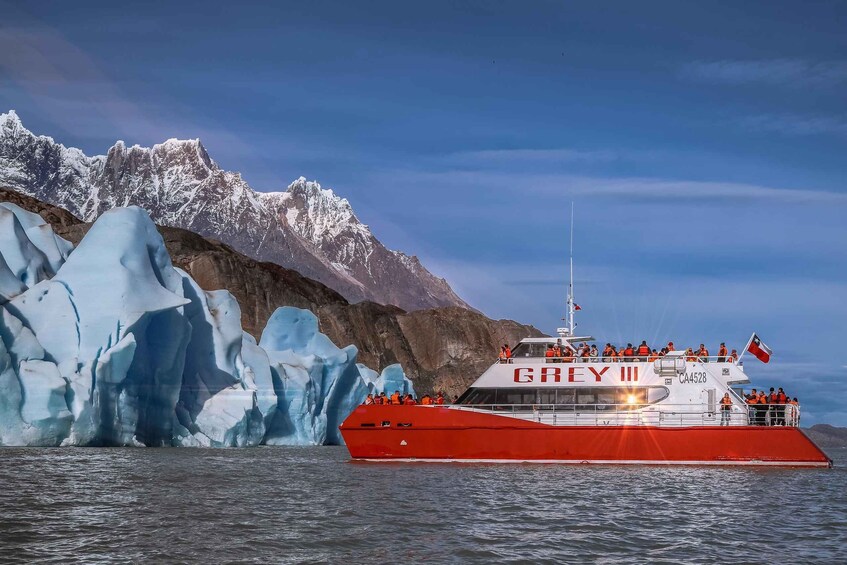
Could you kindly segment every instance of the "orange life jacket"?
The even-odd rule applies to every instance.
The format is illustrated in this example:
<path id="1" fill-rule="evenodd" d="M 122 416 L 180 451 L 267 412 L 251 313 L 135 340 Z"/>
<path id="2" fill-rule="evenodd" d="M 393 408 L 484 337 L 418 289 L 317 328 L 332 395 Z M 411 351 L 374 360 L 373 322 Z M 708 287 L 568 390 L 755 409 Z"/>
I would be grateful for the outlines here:
<path id="1" fill-rule="evenodd" d="M 366 398 L 364 404 L 366 405 L 370 405 L 374 404 L 375 401 L 374 398 L 369 396 L 369 397 Z"/>
<path id="2" fill-rule="evenodd" d="M 512 357 L 512 353 L 510 348 L 508 347 L 506 347 L 505 351 L 505 355 L 507 359 Z"/>
<path id="3" fill-rule="evenodd" d="M 432 403 L 432 399 L 428 395 L 424 395 L 426 396 L 422 397 L 421 402 L 422 405 L 431 405 Z"/>
<path id="4" fill-rule="evenodd" d="M 444 404 L 444 400 L 443 396 L 439 396 L 435 399 L 435 403 L 438 405 L 442 405 Z"/>
<path id="5" fill-rule="evenodd" d="M 786 404 L 787 402 L 787 397 L 784 393 L 780 393 L 776 396 L 778 396 L 778 403 L 781 404 Z"/>
<path id="6" fill-rule="evenodd" d="M 651 362 L 655 361 L 655 360 L 659 359 L 659 355 L 657 354 L 653 354 L 651 355 L 650 355 L 648 360 Z"/>
<path id="7" fill-rule="evenodd" d="M 412 405 L 416 404 L 416 402 L 414 398 L 408 398 L 405 400 L 405 404 L 408 405 Z"/>
<path id="8" fill-rule="evenodd" d="M 772 404 L 777 404 L 778 398 L 777 394 L 775 393 L 771 393 L 769 396 L 769 403 Z"/>
<path id="9" fill-rule="evenodd" d="M 634 356 L 634 351 L 631 347 L 627 347 L 624 351 L 624 356 L 626 357 L 630 357 Z"/>
<path id="10" fill-rule="evenodd" d="M 644 345 L 642 345 L 638 347 L 638 355 L 641 356 L 646 356 L 650 354 L 650 350 L 648 346 Z"/>
<path id="11" fill-rule="evenodd" d="M 726 397 L 722 397 L 721 402 L 721 404 L 726 405 L 731 405 L 732 403 L 732 402 L 731 398 Z"/>
<path id="12" fill-rule="evenodd" d="M 758 400 L 758 404 L 762 404 L 764 405 L 768 404 L 768 401 L 766 395 L 762 394 L 763 395 L 759 395 Z"/>
<path id="13" fill-rule="evenodd" d="M 545 354 L 545 357 L 550 358 L 554 357 L 555 355 L 555 353 L 553 349 L 548 349 Z"/>
<path id="14" fill-rule="evenodd" d="M 397 404 L 397 405 L 401 404 L 401 399 L 399 394 L 397 393 L 393 393 L 390 398 L 391 404 Z"/>
<path id="15" fill-rule="evenodd" d="M 726 347 L 723 347 L 723 346 L 719 348 L 718 356 L 723 357 L 727 357 L 728 355 L 728 353 Z"/>

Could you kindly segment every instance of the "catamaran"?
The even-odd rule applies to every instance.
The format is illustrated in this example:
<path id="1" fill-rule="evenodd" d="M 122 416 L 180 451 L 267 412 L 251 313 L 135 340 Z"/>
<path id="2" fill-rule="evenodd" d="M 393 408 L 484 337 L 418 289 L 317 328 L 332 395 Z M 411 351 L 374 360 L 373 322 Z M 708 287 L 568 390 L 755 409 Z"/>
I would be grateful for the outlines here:
<path id="1" fill-rule="evenodd" d="M 339 427 L 352 458 L 359 460 L 645 464 L 831 466 L 833 461 L 799 428 L 800 406 L 764 407 L 770 425 L 766 425 L 761 408 L 748 406 L 742 388 L 750 382 L 741 360 L 730 356 L 703 357 L 682 351 L 670 351 L 660 357 L 644 356 L 604 358 L 576 356 L 581 344 L 593 342 L 593 337 L 574 335 L 573 261 L 571 252 L 571 281 L 568 287 L 566 327 L 557 329 L 557 337 L 525 338 L 514 348 L 512 358 L 495 361 L 452 405 L 361 405 Z M 565 348 L 569 353 L 555 359 L 548 356 L 550 346 Z M 763 348 L 754 335 L 744 351 Z"/>

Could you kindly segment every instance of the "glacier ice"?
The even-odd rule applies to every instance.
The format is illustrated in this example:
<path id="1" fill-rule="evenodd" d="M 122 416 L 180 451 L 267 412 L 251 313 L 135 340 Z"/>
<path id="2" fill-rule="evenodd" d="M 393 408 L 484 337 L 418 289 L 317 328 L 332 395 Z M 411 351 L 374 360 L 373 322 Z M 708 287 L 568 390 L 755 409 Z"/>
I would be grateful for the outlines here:
<path id="1" fill-rule="evenodd" d="M 38 283 L 54 276 L 61 265 L 66 259 L 72 247 L 70 243 L 54 234 L 52 228 L 38 215 L 27 211 L 11 203 L 0 203 L 0 303 L 4 303 Z"/>
<path id="2" fill-rule="evenodd" d="M 356 363 L 358 350 L 352 346 L 339 348 L 320 332 L 317 318 L 310 311 L 281 307 L 270 318 L 259 343 L 242 329 L 239 304 L 228 291 L 203 291 L 189 275 L 172 265 L 161 237 L 146 212 L 138 207 L 116 208 L 102 215 L 75 250 L 38 216 L 9 203 L 0 204 L 0 445 L 117 445 L 234 447 L 264 444 L 342 444 L 338 426 L 371 389 L 414 391 L 399 365 L 389 366 L 380 374 Z"/>
<path id="3" fill-rule="evenodd" d="M 281 307 L 271 315 L 258 345 L 267 352 L 279 402 L 278 416 L 268 433 L 267 444 L 339 444 L 343 442 L 337 427 L 367 394 L 367 386 L 361 376 L 356 361 L 358 352 L 354 346 L 339 348 L 325 335 L 319 332 L 317 318 L 311 311 L 290 307 Z"/>
<path id="4" fill-rule="evenodd" d="M 378 395 L 384 392 L 389 396 L 397 390 L 403 395 L 408 394 L 416 396 L 413 383 L 405 374 L 400 364 L 387 365 L 383 370 L 381 374 L 359 363 L 358 367 L 363 380 L 368 388 L 368 393 Z"/>

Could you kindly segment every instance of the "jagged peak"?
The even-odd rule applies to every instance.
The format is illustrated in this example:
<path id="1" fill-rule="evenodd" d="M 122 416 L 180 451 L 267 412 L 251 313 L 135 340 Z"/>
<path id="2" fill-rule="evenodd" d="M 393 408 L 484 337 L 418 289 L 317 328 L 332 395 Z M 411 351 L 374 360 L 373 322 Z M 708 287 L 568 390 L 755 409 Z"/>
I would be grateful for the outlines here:
<path id="1" fill-rule="evenodd" d="M 332 189 L 324 189 L 316 180 L 312 181 L 308 181 L 305 177 L 301 176 L 289 185 L 285 194 L 302 196 L 307 202 L 312 203 L 320 200 L 322 205 L 341 210 L 350 215 L 355 217 L 350 204 L 348 200 L 335 194 Z"/>
<path id="2" fill-rule="evenodd" d="M 153 145 L 152 150 L 153 153 L 168 153 L 179 152 L 188 153 L 192 152 L 196 154 L 199 159 L 209 168 L 214 168 L 215 165 L 199 138 L 185 140 L 174 138 L 168 138 L 165 142 Z"/>
<path id="3" fill-rule="evenodd" d="M 5 126 L 18 127 L 23 128 L 22 123 L 18 115 L 14 109 L 10 109 L 8 112 L 0 114 L 0 125 Z"/>

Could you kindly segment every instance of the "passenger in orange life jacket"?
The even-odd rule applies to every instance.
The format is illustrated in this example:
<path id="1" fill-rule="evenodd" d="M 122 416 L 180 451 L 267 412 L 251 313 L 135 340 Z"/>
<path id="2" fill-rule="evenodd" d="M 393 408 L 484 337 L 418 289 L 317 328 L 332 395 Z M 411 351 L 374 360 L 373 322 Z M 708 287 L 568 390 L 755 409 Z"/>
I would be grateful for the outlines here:
<path id="1" fill-rule="evenodd" d="M 697 357 L 694 353 L 692 348 L 688 348 L 686 352 L 686 360 L 690 362 L 693 362 L 697 361 Z"/>
<path id="2" fill-rule="evenodd" d="M 774 426 L 778 425 L 780 419 L 779 412 L 778 399 L 778 395 L 773 387 L 771 386 L 768 397 L 770 426 Z"/>
<path id="3" fill-rule="evenodd" d="M 417 404 L 417 403 L 414 398 L 411 394 L 407 394 L 404 399 L 403 403 L 406 405 L 413 405 Z"/>
<path id="4" fill-rule="evenodd" d="M 433 401 L 430 395 L 426 394 L 421 398 L 421 405 L 432 405 Z"/>
<path id="5" fill-rule="evenodd" d="M 506 343 L 501 347 L 500 356 L 500 363 L 511 363 L 510 359 L 512 358 L 512 353 L 510 348 Z"/>
<path id="6" fill-rule="evenodd" d="M 738 354 L 736 349 L 734 349 L 731 351 L 730 358 L 732 362 L 737 362 L 738 360 Z"/>
<path id="7" fill-rule="evenodd" d="M 374 398 L 373 394 L 368 394 L 364 402 L 364 405 L 370 405 L 374 404 Z"/>
<path id="8" fill-rule="evenodd" d="M 732 404 L 732 400 L 730 397 L 729 393 L 725 393 L 723 397 L 720 402 L 721 406 L 721 426 L 726 425 L 730 425 L 731 410 Z"/>
<path id="9" fill-rule="evenodd" d="M 379 397 L 381 401 L 380 400 L 380 404 L 386 405 L 390 403 L 390 400 L 384 391 L 382 392 L 381 392 Z"/>
<path id="10" fill-rule="evenodd" d="M 626 361 L 631 361 L 635 354 L 635 351 L 631 343 L 628 343 L 627 346 L 624 351 L 624 357 L 629 358 L 631 358 Z"/>
<path id="11" fill-rule="evenodd" d="M 671 341 L 669 341 L 667 347 L 668 352 L 676 350 L 674 348 L 674 343 Z"/>
<path id="12" fill-rule="evenodd" d="M 697 355 L 703 362 L 708 362 L 708 359 L 709 353 L 704 344 L 700 343 L 700 349 L 698 350 Z"/>
<path id="13" fill-rule="evenodd" d="M 546 361 L 547 363 L 551 363 L 554 362 L 555 352 L 553 346 L 554 345 L 548 345 L 547 349 L 545 353 Z"/>
<path id="14" fill-rule="evenodd" d="M 653 349 L 650 355 L 648 361 L 652 362 L 660 358 L 661 355 L 655 350 L 657 349 Z"/>
<path id="15" fill-rule="evenodd" d="M 725 362 L 730 361 L 726 358 L 728 357 L 728 352 L 725 343 L 721 342 L 718 353 L 718 362 Z"/>
<path id="16" fill-rule="evenodd" d="M 637 349 L 637 354 L 641 361 L 647 361 L 648 356 L 650 355 L 651 351 L 645 340 L 644 339 Z"/>
<path id="17" fill-rule="evenodd" d="M 435 400 L 435 404 L 438 405 L 442 405 L 446 402 L 445 401 L 443 393 L 439 391 Z"/>
<path id="18" fill-rule="evenodd" d="M 604 359 L 612 356 L 613 349 L 610 343 L 607 343 L 602 353 L 602 356 Z"/>
<path id="19" fill-rule="evenodd" d="M 564 356 L 562 348 L 560 345 L 555 345 L 553 349 L 554 351 L 555 362 L 559 363 L 563 362 L 563 358 Z"/>
<path id="20" fill-rule="evenodd" d="M 751 394 L 746 396 L 746 402 L 748 406 L 748 421 L 749 425 L 757 425 L 758 421 L 758 411 L 757 407 L 758 401 L 758 395 L 756 389 L 752 389 Z"/>
<path id="21" fill-rule="evenodd" d="M 393 405 L 399 405 L 403 402 L 401 402 L 401 397 L 398 389 L 394 391 L 396 392 L 392 394 L 390 398 L 391 402 L 389 402 Z"/>
<path id="22" fill-rule="evenodd" d="M 757 415 L 758 425 L 766 425 L 767 421 L 768 405 L 768 399 L 766 394 L 764 391 L 760 391 L 758 396 Z"/>

